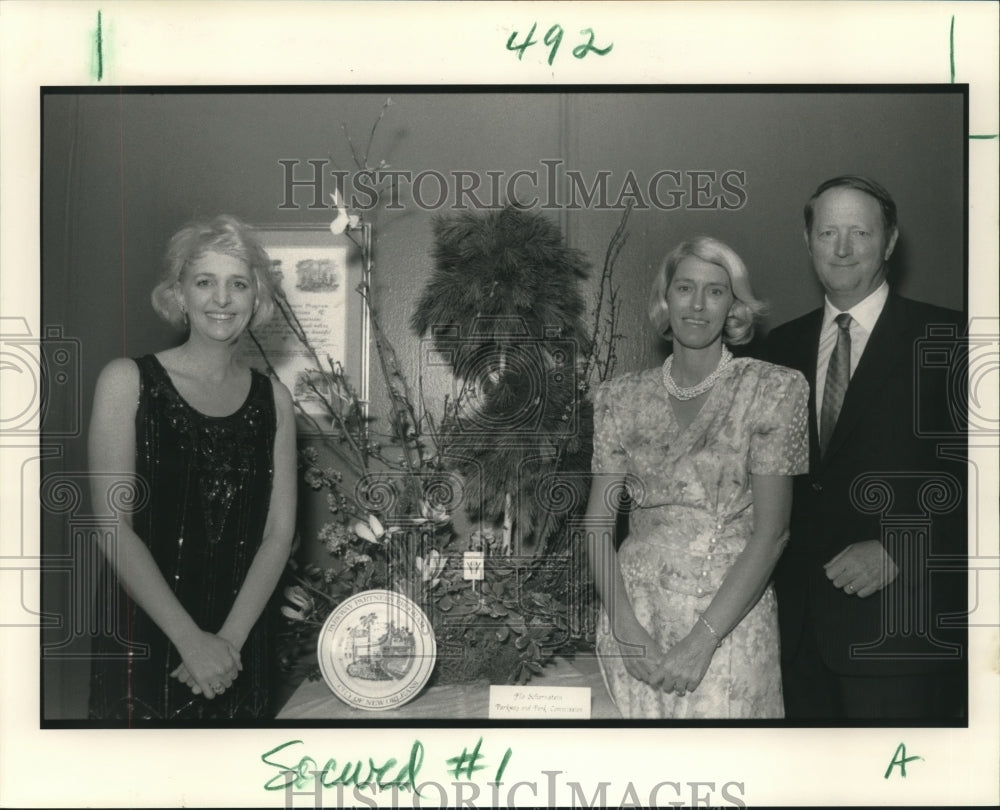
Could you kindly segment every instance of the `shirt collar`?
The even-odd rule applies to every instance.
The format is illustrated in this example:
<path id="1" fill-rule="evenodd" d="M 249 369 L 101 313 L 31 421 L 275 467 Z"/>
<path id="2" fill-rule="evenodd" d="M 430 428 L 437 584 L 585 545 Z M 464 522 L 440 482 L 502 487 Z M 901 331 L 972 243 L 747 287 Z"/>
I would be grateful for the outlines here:
<path id="1" fill-rule="evenodd" d="M 871 333 L 884 307 L 889 295 L 889 288 L 887 282 L 883 281 L 877 289 L 850 309 L 846 310 L 851 316 L 866 332 Z M 842 311 L 833 306 L 831 302 L 826 297 L 824 312 L 823 327 L 825 330 Z"/>

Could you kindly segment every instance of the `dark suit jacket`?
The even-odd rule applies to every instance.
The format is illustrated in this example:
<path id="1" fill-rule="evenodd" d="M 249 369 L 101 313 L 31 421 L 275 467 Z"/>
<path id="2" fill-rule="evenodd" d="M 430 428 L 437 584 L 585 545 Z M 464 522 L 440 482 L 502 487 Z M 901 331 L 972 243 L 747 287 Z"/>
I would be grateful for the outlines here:
<path id="1" fill-rule="evenodd" d="M 817 352 L 823 312 L 821 308 L 773 330 L 767 339 L 767 359 L 800 370 L 810 383 L 810 473 L 795 480 L 790 541 L 776 571 L 783 655 L 790 658 L 799 646 L 804 628 L 811 626 L 826 666 L 843 675 L 902 675 L 964 665 L 964 631 L 939 627 L 947 614 L 965 611 L 966 497 L 966 443 L 960 386 L 949 386 L 948 372 L 962 374 L 965 327 L 960 313 L 890 295 L 852 378 L 827 452 L 821 459 L 817 436 L 815 393 Z M 844 594 L 827 580 L 822 566 L 852 542 L 880 539 L 901 570 L 897 579 L 885 589 L 864 599 Z M 951 445 L 959 459 L 940 459 L 938 445 Z M 952 352 L 946 364 L 942 352 Z"/>

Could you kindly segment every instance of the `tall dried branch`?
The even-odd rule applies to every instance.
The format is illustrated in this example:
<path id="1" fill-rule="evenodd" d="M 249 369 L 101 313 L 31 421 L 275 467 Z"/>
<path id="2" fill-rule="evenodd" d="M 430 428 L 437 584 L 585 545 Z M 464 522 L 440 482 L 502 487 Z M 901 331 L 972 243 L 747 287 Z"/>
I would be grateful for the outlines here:
<path id="1" fill-rule="evenodd" d="M 629 200 L 607 248 L 598 290 L 598 296 L 593 313 L 593 325 L 591 335 L 591 350 L 588 356 L 582 379 L 585 393 L 589 388 L 594 370 L 597 369 L 599 381 L 606 379 L 613 369 L 614 349 L 618 336 L 616 332 L 618 312 L 618 302 L 617 289 L 613 284 L 614 268 L 618 257 L 628 238 L 627 225 L 634 203 Z M 609 314 L 604 313 L 606 304 L 609 309 Z"/>

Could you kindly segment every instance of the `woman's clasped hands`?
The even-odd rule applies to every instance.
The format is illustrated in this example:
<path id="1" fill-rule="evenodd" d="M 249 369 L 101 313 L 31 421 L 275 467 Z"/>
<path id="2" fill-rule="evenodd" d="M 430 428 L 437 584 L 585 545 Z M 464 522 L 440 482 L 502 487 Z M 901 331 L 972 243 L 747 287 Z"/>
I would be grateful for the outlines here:
<path id="1" fill-rule="evenodd" d="M 219 635 L 202 631 L 202 632 L 177 648 L 184 662 L 172 672 L 171 676 L 188 686 L 195 695 L 202 694 L 209 699 L 222 694 L 230 687 L 242 669 L 239 650 L 228 640 Z"/>
<path id="2" fill-rule="evenodd" d="M 663 665 L 664 655 L 656 642 L 642 626 L 637 623 L 626 631 L 619 630 L 618 635 L 619 647 L 625 668 L 631 676 L 646 683 L 654 688 L 658 688 L 663 676 Z"/>
<path id="3" fill-rule="evenodd" d="M 619 643 L 626 669 L 632 676 L 652 687 L 682 697 L 696 689 L 704 677 L 710 664 L 716 646 L 713 638 L 700 632 L 698 624 L 692 631 L 664 653 L 655 641 L 642 626 L 632 628 L 625 634 L 619 636 Z"/>
<path id="4" fill-rule="evenodd" d="M 682 697 L 696 689 L 703 679 L 711 662 L 716 646 L 713 637 L 704 638 L 697 624 L 690 633 L 675 644 L 662 657 L 659 686 L 664 692 L 674 692 L 677 696 Z"/>

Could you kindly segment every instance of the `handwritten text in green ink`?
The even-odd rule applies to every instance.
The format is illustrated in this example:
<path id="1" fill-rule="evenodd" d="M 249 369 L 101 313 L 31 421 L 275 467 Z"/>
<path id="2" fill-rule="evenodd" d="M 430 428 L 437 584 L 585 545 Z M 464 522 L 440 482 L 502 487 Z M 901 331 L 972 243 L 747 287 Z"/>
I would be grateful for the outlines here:
<path id="1" fill-rule="evenodd" d="M 98 10 L 97 15 L 97 24 L 94 33 L 94 49 L 92 69 L 92 74 L 97 81 L 102 81 L 104 69 L 103 63 L 104 59 L 103 46 L 102 11 Z"/>
<path id="2" fill-rule="evenodd" d="M 583 38 L 572 50 L 573 58 L 582 59 L 591 53 L 601 56 L 608 54 L 613 48 L 614 43 L 608 43 L 605 47 L 594 45 L 596 36 L 592 28 L 581 29 L 579 33 Z M 542 43 L 550 50 L 547 59 L 548 65 L 552 65 L 562 44 L 565 32 L 562 26 L 558 23 L 553 25 L 547 30 L 542 39 Z M 518 61 L 522 60 L 525 52 L 528 48 L 539 43 L 534 37 L 538 25 L 535 21 L 522 42 L 518 42 L 519 32 L 515 30 L 508 39 L 506 44 L 507 50 L 517 53 Z"/>
<path id="3" fill-rule="evenodd" d="M 408 790 L 414 789 L 424 758 L 424 747 L 418 739 L 413 742 L 407 761 L 392 774 L 398 763 L 398 759 L 390 757 L 379 764 L 372 758 L 339 760 L 330 757 L 321 768 L 318 760 L 310 756 L 301 756 L 295 764 L 286 764 L 275 759 L 276 755 L 292 746 L 303 745 L 303 740 L 289 740 L 268 751 L 261 756 L 262 761 L 280 772 L 265 783 L 264 790 L 284 790 L 290 786 L 300 790 L 317 780 L 324 789 L 339 785 L 363 788 L 372 786 L 382 791 L 389 788 Z"/>
<path id="4" fill-rule="evenodd" d="M 901 742 L 897 747 L 892 759 L 884 775 L 884 779 L 888 779 L 896 766 L 900 769 L 900 775 L 906 779 L 906 767 L 907 763 L 917 760 L 924 760 L 919 756 L 913 756 L 907 757 L 905 743 Z"/>
<path id="5" fill-rule="evenodd" d="M 468 780 L 472 778 L 473 773 L 486 769 L 488 765 L 479 763 L 485 757 L 480 752 L 483 740 L 480 736 L 471 753 L 464 746 L 461 754 L 448 759 L 446 764 L 450 766 L 450 774 L 457 779 L 463 776 Z M 503 774 L 512 754 L 512 750 L 508 747 L 493 781 L 501 783 Z"/>

